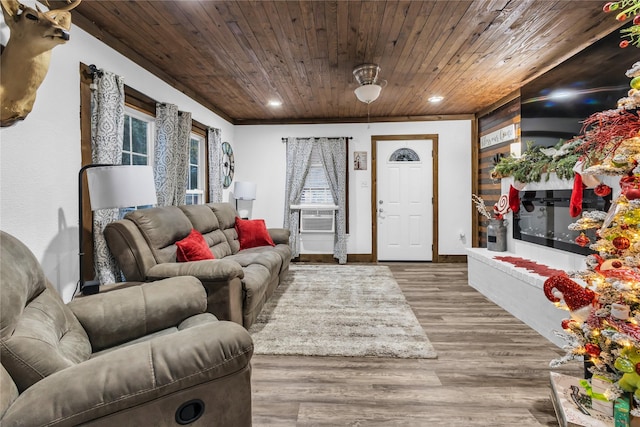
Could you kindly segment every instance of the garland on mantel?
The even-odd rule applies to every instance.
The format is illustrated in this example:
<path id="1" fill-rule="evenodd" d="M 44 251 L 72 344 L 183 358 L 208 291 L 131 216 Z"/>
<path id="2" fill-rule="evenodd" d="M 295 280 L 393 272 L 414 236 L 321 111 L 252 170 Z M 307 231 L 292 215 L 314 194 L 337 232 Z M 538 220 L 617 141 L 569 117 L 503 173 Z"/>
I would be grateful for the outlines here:
<path id="1" fill-rule="evenodd" d="M 545 181 L 548 181 L 551 173 L 555 173 L 560 179 L 572 180 L 574 176 L 574 166 L 582 154 L 578 151 L 583 141 L 566 142 L 562 140 L 553 147 L 533 146 L 531 142 L 528 142 L 526 151 L 519 157 L 512 155 L 506 157 L 502 157 L 496 164 L 491 172 L 491 178 L 498 179 L 512 176 L 515 181 L 522 183 L 540 182 L 546 173 Z"/>

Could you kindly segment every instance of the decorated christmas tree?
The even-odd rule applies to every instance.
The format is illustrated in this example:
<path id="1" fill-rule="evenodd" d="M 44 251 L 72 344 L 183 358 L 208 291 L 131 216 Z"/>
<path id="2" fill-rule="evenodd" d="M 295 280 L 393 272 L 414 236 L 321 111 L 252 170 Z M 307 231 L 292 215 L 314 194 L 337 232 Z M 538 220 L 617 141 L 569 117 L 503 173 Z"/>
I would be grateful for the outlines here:
<path id="1" fill-rule="evenodd" d="M 640 62 L 636 62 L 626 74 L 631 80 L 628 96 L 619 100 L 617 108 L 594 114 L 584 121 L 583 134 L 571 142 L 579 145 L 580 158 L 575 167 L 575 177 L 572 203 L 579 206 L 583 186 L 591 186 L 597 195 L 607 197 L 614 195 L 607 212 L 585 212 L 570 228 L 574 230 L 596 229 L 597 240 L 593 242 L 583 233 L 575 240 L 580 246 L 587 246 L 595 252 L 586 258 L 586 270 L 553 276 L 545 281 L 544 291 L 547 298 L 571 313 L 562 323 L 563 332 L 557 332 L 567 340 L 566 355 L 551 362 L 552 368 L 573 359 L 585 360 L 586 376 L 592 380 L 582 382 L 592 398 L 593 408 L 609 409 L 613 414 L 613 402 L 625 401 L 625 396 L 631 396 L 629 402 L 631 416 L 640 417 L 640 90 Z M 624 0 L 605 3 L 604 12 L 616 12 L 616 19 L 623 21 L 634 15 L 633 25 L 621 31 L 622 40 L 619 47 L 640 46 L 640 0 Z M 616 426 L 629 424 L 617 418 L 619 408 L 616 402 Z M 613 189 L 600 181 L 617 182 Z"/>
<path id="2" fill-rule="evenodd" d="M 607 212 L 585 212 L 570 228 L 574 230 L 596 229 L 597 240 L 593 243 L 582 233 L 575 242 L 595 251 L 586 258 L 586 270 L 557 275 L 549 278 L 543 286 L 547 298 L 570 312 L 570 317 L 562 322 L 563 332 L 558 332 L 567 342 L 565 355 L 551 362 L 552 368 L 570 360 L 584 358 L 590 374 L 607 385 L 597 391 L 602 399 L 612 404 L 620 396 L 633 395 L 631 415 L 640 417 L 640 114 L 640 61 L 626 73 L 632 83 L 628 96 L 619 100 L 616 109 L 596 113 L 585 120 L 583 134 L 576 139 L 581 145 L 582 156 L 576 167 L 576 181 L 581 184 L 573 190 L 581 193 L 583 185 L 594 187 L 596 194 L 602 196 L 615 195 Z M 613 177 L 605 180 L 618 183 L 612 188 L 601 182 L 606 176 Z"/>

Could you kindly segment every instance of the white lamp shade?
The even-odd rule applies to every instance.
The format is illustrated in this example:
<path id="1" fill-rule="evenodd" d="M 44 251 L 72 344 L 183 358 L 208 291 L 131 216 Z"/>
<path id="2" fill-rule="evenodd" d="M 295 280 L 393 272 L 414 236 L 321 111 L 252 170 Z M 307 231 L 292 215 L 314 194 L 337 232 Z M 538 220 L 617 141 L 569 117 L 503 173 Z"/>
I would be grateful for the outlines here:
<path id="1" fill-rule="evenodd" d="M 368 84 L 357 87 L 354 92 L 356 96 L 361 102 L 369 104 L 374 101 L 379 97 L 382 87 L 376 84 Z"/>
<path id="2" fill-rule="evenodd" d="M 234 184 L 234 198 L 237 200 L 256 200 L 256 192 L 257 186 L 255 183 L 247 182 L 237 182 L 237 180 Z"/>
<path id="3" fill-rule="evenodd" d="M 157 204 L 157 198 L 152 167 L 141 165 L 115 165 L 91 168 L 86 170 L 89 193 L 92 210 L 114 208 L 119 208 Z"/>

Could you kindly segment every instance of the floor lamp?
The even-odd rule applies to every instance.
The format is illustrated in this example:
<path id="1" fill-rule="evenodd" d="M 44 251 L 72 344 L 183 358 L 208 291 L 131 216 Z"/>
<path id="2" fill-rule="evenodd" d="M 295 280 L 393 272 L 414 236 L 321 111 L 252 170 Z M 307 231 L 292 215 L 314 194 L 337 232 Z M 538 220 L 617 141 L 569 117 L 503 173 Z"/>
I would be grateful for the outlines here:
<path id="1" fill-rule="evenodd" d="M 79 270 L 80 276 L 79 281 L 81 294 L 94 294 L 98 292 L 100 283 L 96 280 L 92 280 L 85 283 L 83 260 L 84 256 L 83 243 L 83 217 L 82 213 L 83 199 L 83 175 L 86 171 L 89 196 L 92 212 L 99 209 L 122 208 L 126 207 L 152 205 L 157 204 L 157 198 L 152 167 L 144 165 L 127 165 L 89 164 L 81 168 L 78 175 L 79 234 L 79 259 L 80 265 Z"/>
<path id="2" fill-rule="evenodd" d="M 255 183 L 247 182 L 239 182 L 235 181 L 234 186 L 233 194 L 236 202 L 236 211 L 238 211 L 238 200 L 246 200 L 251 201 L 256 199 L 256 192 L 257 186 Z"/>

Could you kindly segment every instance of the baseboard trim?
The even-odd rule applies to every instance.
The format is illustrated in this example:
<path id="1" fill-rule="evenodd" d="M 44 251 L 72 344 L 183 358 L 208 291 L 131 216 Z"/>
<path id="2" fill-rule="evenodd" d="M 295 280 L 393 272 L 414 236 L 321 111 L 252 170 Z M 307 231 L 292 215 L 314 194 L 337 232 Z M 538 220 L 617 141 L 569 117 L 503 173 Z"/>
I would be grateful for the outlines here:
<path id="1" fill-rule="evenodd" d="M 325 263 L 338 264 L 338 260 L 334 258 L 332 254 L 301 254 L 292 261 L 297 262 Z M 374 263 L 373 259 L 372 254 L 347 254 L 347 263 Z"/>
<path id="2" fill-rule="evenodd" d="M 301 254 L 292 261 L 297 262 L 324 263 L 337 264 L 338 260 L 334 258 L 332 254 Z M 437 259 L 432 261 L 434 263 L 467 263 L 467 255 L 439 255 Z M 347 254 L 347 263 L 377 263 L 373 258 L 373 254 Z"/>
<path id="3" fill-rule="evenodd" d="M 467 256 L 465 255 L 439 255 L 438 258 L 437 262 L 440 263 L 467 263 Z"/>

